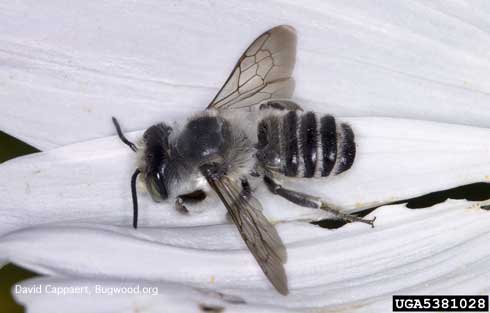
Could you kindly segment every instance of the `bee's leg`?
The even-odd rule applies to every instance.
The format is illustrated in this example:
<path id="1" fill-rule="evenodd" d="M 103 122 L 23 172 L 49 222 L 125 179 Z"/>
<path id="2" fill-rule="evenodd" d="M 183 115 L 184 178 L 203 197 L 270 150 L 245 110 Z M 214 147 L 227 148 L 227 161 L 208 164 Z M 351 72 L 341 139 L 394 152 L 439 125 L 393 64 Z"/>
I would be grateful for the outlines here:
<path id="1" fill-rule="evenodd" d="M 176 198 L 175 205 L 177 211 L 183 214 L 188 214 L 189 212 L 187 208 L 184 203 L 195 203 L 203 201 L 206 197 L 207 196 L 205 192 L 201 190 L 196 190 L 188 194 L 180 195 Z"/>
<path id="2" fill-rule="evenodd" d="M 360 222 L 368 224 L 374 227 L 374 222 L 376 218 L 370 219 L 364 219 L 357 216 L 344 213 L 340 210 L 316 197 L 292 190 L 284 188 L 270 177 L 269 175 L 264 176 L 264 181 L 268 187 L 271 192 L 280 196 L 300 206 L 312 208 L 322 209 L 331 213 L 344 220 L 352 222 Z"/>
<path id="3" fill-rule="evenodd" d="M 273 100 L 271 101 L 265 102 L 260 105 L 259 110 L 270 109 L 293 111 L 303 111 L 303 110 L 299 105 L 292 101 L 286 100 Z"/>

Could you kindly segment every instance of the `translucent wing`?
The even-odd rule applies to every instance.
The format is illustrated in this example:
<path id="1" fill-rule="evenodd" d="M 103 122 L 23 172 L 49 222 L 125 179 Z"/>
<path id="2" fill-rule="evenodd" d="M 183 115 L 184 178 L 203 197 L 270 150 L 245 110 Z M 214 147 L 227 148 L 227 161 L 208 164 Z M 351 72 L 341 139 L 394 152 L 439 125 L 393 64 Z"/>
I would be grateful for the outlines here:
<path id="1" fill-rule="evenodd" d="M 239 187 L 226 176 L 222 176 L 218 178 L 208 175 L 207 178 L 212 188 L 215 190 L 227 209 L 231 218 L 238 229 L 243 239 L 267 277 L 278 291 L 284 295 L 288 294 L 287 277 L 283 265 L 286 261 L 287 257 L 285 248 L 275 228 L 266 218 L 261 211 L 261 206 L 257 199 L 248 194 L 242 193 Z"/>
<path id="2" fill-rule="evenodd" d="M 250 108 L 263 102 L 272 99 L 287 99 L 292 96 L 294 89 L 294 81 L 291 76 L 295 65 L 296 49 L 296 33 L 293 27 L 285 25 L 281 25 L 271 29 L 260 36 L 251 44 L 240 58 L 226 82 L 207 108 L 209 109 L 213 108 L 218 110 L 231 109 Z"/>

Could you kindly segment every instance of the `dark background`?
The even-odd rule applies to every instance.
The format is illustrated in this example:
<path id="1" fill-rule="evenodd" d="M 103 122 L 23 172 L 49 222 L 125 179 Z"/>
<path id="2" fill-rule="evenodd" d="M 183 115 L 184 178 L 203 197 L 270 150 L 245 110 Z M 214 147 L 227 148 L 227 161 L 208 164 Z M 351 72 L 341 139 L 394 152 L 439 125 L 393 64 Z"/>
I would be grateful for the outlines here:
<path id="1" fill-rule="evenodd" d="M 22 307 L 16 304 L 13 300 L 9 289 L 17 282 L 34 276 L 35 274 L 11 264 L 9 264 L 0 269 L 0 313 L 19 313 L 24 311 Z M 0 163 L 19 156 L 36 152 L 38 152 L 38 150 L 0 131 Z"/>
<path id="2" fill-rule="evenodd" d="M 396 202 L 401 203 L 407 202 L 408 207 L 414 209 L 426 208 L 450 198 L 455 199 L 466 199 L 474 201 L 478 201 L 490 199 L 490 184 L 486 183 L 477 183 L 452 189 L 432 193 L 424 196 Z M 36 275 L 36 274 L 11 264 L 9 264 L 0 269 L 0 313 L 19 313 L 24 312 L 23 307 L 16 304 L 13 299 L 10 291 L 13 285 L 16 283 Z M 0 163 L 4 162 L 10 159 L 27 154 L 38 152 L 38 150 L 0 131 Z M 343 225 L 343 222 L 328 220 L 315 223 L 323 227 L 330 228 L 337 228 Z M 364 211 L 359 215 L 365 215 L 374 209 Z"/>

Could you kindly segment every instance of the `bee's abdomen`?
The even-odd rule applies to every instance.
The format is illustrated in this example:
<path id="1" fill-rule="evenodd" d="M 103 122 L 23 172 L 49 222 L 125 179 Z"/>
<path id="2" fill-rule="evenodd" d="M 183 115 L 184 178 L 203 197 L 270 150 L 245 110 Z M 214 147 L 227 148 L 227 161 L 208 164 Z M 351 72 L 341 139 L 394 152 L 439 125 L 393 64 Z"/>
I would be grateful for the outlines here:
<path id="1" fill-rule="evenodd" d="M 298 114 L 296 111 L 291 111 L 282 116 L 268 116 L 259 123 L 259 153 L 262 157 L 262 162 L 264 166 L 274 171 L 290 177 L 319 177 L 339 174 L 349 169 L 353 164 L 356 152 L 355 137 L 350 125 L 343 123 L 338 124 L 333 116 L 329 115 L 320 116 L 313 112 L 302 113 Z"/>

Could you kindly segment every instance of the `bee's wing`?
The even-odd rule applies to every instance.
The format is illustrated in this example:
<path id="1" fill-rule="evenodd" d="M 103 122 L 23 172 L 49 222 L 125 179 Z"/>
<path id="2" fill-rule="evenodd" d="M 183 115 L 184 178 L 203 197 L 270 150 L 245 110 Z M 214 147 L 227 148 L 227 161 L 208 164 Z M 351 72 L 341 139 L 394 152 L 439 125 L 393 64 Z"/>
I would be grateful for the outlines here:
<path id="1" fill-rule="evenodd" d="M 265 274 L 277 290 L 284 295 L 288 294 L 287 278 L 283 265 L 286 261 L 287 257 L 286 250 L 275 228 L 266 218 L 261 211 L 262 209 L 259 201 L 250 195 L 241 193 L 240 188 L 226 176 L 218 178 L 207 177 L 208 181 L 223 202 L 227 209 L 231 218 L 238 229 L 243 239 Z"/>
<path id="2" fill-rule="evenodd" d="M 271 99 L 288 99 L 292 96 L 294 89 L 294 82 L 292 75 L 295 63 L 297 38 L 295 30 L 292 26 L 282 25 L 273 28 L 259 36 L 247 49 L 240 58 L 231 74 L 219 92 L 208 106 L 207 109 L 213 108 L 218 110 L 231 109 L 249 108 Z"/>

